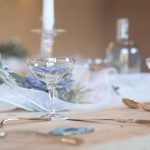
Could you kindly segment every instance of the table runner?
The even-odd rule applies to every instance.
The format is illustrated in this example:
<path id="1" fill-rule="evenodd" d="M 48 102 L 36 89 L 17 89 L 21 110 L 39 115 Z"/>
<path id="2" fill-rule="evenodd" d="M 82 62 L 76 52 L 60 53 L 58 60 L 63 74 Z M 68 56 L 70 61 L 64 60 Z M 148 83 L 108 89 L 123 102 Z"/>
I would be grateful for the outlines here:
<path id="1" fill-rule="evenodd" d="M 75 149 L 81 150 L 84 149 L 89 150 L 109 148 L 109 146 L 113 148 L 113 143 L 120 143 L 126 141 L 125 143 L 129 146 L 128 144 L 132 145 L 131 148 L 132 150 L 136 142 L 136 137 L 138 143 L 142 143 L 147 141 L 146 136 L 150 137 L 150 125 L 139 124 L 129 123 L 121 123 L 113 121 L 100 121 L 95 123 L 83 122 L 69 121 L 56 121 L 27 123 L 11 125 L 6 125 L 3 130 L 8 131 L 12 131 L 14 132 L 19 130 L 26 131 L 38 131 L 44 133 L 46 133 L 57 127 L 70 127 L 74 126 L 77 127 L 79 126 L 94 127 L 95 132 L 88 134 L 77 135 L 72 137 L 77 137 L 83 140 L 85 142 L 82 144 L 77 146 L 73 146 L 60 143 L 52 143 L 45 141 L 39 139 L 35 141 L 33 137 L 29 139 L 25 138 L 20 142 L 14 142 L 12 139 L 8 140 L 0 139 L 0 149 L 5 150 L 11 149 L 12 150 L 21 150 L 19 149 L 25 150 L 33 148 L 38 150 L 42 149 L 43 150 L 47 150 L 51 149 L 56 150 L 62 148 L 66 150 Z M 103 109 L 92 111 L 75 111 L 63 112 L 63 114 L 67 115 L 74 118 L 82 118 L 86 119 L 91 118 L 104 118 L 127 119 L 149 119 L 149 113 L 142 110 L 136 109 L 131 109 L 124 107 L 118 107 L 114 106 L 107 109 Z M 8 117 L 23 116 L 30 116 L 40 115 L 41 113 L 28 112 L 22 111 L 16 111 L 14 112 L 0 113 L 1 120 Z M 133 144 L 131 143 L 131 139 L 134 139 Z M 147 147 L 150 145 L 144 145 L 142 147 Z M 138 140 L 139 137 L 142 140 Z"/>

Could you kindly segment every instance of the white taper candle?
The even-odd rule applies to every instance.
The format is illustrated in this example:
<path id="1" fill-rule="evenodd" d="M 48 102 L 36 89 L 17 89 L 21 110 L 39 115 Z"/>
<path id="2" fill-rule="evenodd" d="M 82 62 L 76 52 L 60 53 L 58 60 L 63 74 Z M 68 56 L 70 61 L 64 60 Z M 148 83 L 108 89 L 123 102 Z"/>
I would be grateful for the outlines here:
<path id="1" fill-rule="evenodd" d="M 54 9 L 54 0 L 43 0 L 43 14 L 42 18 L 43 24 L 43 29 L 48 30 L 53 30 L 55 21 L 55 17 L 54 14 L 55 16 Z"/>

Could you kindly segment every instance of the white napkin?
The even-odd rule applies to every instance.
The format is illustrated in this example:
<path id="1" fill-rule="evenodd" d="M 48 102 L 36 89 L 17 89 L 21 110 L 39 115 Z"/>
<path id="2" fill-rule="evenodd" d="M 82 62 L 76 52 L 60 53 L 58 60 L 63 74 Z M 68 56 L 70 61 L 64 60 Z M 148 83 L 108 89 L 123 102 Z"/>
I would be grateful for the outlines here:
<path id="1" fill-rule="evenodd" d="M 123 98 L 125 98 L 123 97 L 132 99 L 137 100 L 140 102 L 150 102 L 150 73 L 141 73 L 137 74 L 121 74 L 116 76 L 116 78 L 115 85 L 119 87 L 119 92 L 121 97 Z"/>
<path id="2" fill-rule="evenodd" d="M 11 104 L 17 107 L 18 107 L 31 111 L 47 111 L 49 107 L 49 100 L 48 95 L 46 92 L 30 89 L 26 89 L 20 88 L 21 91 L 25 93 L 22 95 L 18 94 L 11 89 L 6 85 L 4 84 L 0 86 L 1 95 L 0 96 L 0 101 L 9 103 L 9 105 Z M 110 103 L 111 102 L 110 90 L 105 88 L 105 91 L 100 91 L 104 94 L 100 94 L 99 97 L 95 97 L 100 100 L 94 103 L 86 104 L 77 104 L 66 102 L 62 100 L 55 98 L 56 110 L 78 110 L 93 109 L 103 107 Z M 32 104 L 27 100 L 29 99 L 34 102 L 34 104 Z M 6 110 L 2 107 L 2 109 L 0 106 L 0 111 Z M 40 105 L 40 107 L 37 106 Z M 6 108 L 8 109 L 10 107 Z M 10 108 L 11 110 L 12 108 L 12 107 Z M 28 99 L 26 99 L 27 97 Z M 1 106 L 1 102 L 0 104 Z M 39 105 L 36 105 L 37 104 Z"/>
<path id="3" fill-rule="evenodd" d="M 94 73 L 93 73 L 79 65 L 77 65 L 74 70 L 73 73 L 73 78 L 75 81 L 75 85 L 79 84 L 83 87 L 91 90 L 90 91 L 90 92 L 86 94 L 85 95 L 81 100 L 82 104 L 78 104 L 66 102 L 57 98 L 55 98 L 56 108 L 56 110 L 81 110 L 101 108 L 110 104 L 113 102 L 121 103 L 121 98 L 125 97 L 133 99 L 143 102 L 141 101 L 146 102 L 146 101 L 150 102 L 150 74 L 148 73 L 132 74 L 119 74 L 117 75 L 115 70 L 113 68 L 105 69 L 101 71 Z M 0 111 L 10 110 L 19 107 L 29 111 L 47 111 L 49 107 L 50 101 L 47 93 L 42 91 L 31 89 L 27 89 L 18 87 L 17 90 L 12 89 L 6 85 L 4 85 L 6 84 L 0 85 Z M 117 86 L 119 87 L 118 94 L 113 90 L 112 85 Z"/>
<path id="4" fill-rule="evenodd" d="M 74 71 L 75 72 L 73 77 L 75 81 L 75 84 L 78 84 L 83 85 L 81 86 L 90 90 L 81 101 L 85 103 L 83 104 L 78 104 L 66 102 L 57 98 L 55 98 L 56 110 L 77 110 L 94 109 L 103 107 L 109 104 L 114 100 L 118 99 L 120 98 L 116 96 L 111 84 L 112 76 L 112 72 L 116 71 L 112 68 L 101 71 L 98 72 L 93 74 L 94 73 L 89 72 L 87 69 L 77 65 Z M 31 111 L 47 111 L 49 107 L 50 101 L 47 93 L 42 91 L 31 89 L 27 89 L 18 87 L 16 91 L 16 89 L 12 89 L 6 85 L 4 84 L 0 86 L 0 90 L 1 94 L 0 97 L 0 101 L 5 102 L 6 102 L 15 106 L 18 107 Z M 0 107 L 0 111 L 2 110 Z"/>
<path id="5" fill-rule="evenodd" d="M 0 111 L 7 111 L 12 110 L 18 107 L 16 107 L 16 106 L 2 101 L 0 103 Z"/>

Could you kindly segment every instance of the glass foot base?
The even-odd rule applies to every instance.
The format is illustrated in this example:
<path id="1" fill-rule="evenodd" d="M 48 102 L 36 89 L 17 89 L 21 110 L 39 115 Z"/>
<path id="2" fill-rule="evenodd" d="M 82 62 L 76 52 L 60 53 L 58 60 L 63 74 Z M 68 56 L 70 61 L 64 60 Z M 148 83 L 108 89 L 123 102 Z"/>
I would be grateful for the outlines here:
<path id="1" fill-rule="evenodd" d="M 42 118 L 52 120 L 67 120 L 69 118 L 66 116 L 64 116 L 57 113 L 53 113 L 55 114 L 46 114 L 41 116 Z"/>

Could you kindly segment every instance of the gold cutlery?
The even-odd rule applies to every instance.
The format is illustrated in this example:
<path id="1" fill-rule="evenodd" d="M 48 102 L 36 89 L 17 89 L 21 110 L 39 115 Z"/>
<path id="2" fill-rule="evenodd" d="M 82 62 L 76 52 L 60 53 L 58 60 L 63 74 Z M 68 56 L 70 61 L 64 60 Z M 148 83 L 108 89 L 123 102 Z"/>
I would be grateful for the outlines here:
<path id="1" fill-rule="evenodd" d="M 130 99 L 125 98 L 123 99 L 122 100 L 122 101 L 124 104 L 130 108 L 136 109 L 140 108 L 146 110 L 144 111 L 149 111 L 150 113 L 150 106 L 146 105 L 148 104 L 140 103 Z"/>
<path id="2" fill-rule="evenodd" d="M 145 120 L 147 119 L 143 120 L 145 119 L 103 119 L 101 120 L 112 121 L 124 123 L 130 123 L 143 124 L 150 124 L 150 120 Z"/>
<path id="3" fill-rule="evenodd" d="M 40 117 L 42 118 L 38 117 L 27 117 L 29 118 L 23 117 L 20 117 L 16 118 L 9 118 L 5 119 L 0 122 L 0 126 L 4 126 L 7 122 L 18 121 L 48 121 L 51 119 L 47 118 L 44 118 Z"/>
<path id="4" fill-rule="evenodd" d="M 67 118 L 66 120 L 72 121 L 85 122 L 93 123 L 97 123 L 99 119 L 86 119 L 72 118 Z"/>
<path id="5" fill-rule="evenodd" d="M 37 117 L 33 118 L 35 117 L 27 118 L 22 118 L 18 117 L 20 118 L 8 118 L 1 121 L 0 124 L 1 127 L 5 125 L 7 123 L 17 121 L 50 121 L 50 119 L 48 118 L 42 118 L 44 117 L 38 118 L 39 117 L 35 118 Z M 74 121 L 89 122 L 98 122 L 95 120 L 81 119 L 75 119 L 67 118 L 66 120 Z"/>
<path id="6" fill-rule="evenodd" d="M 74 121 L 89 122 L 94 123 L 98 123 L 100 121 L 113 121 L 123 123 L 129 123 L 144 124 L 150 124 L 150 120 L 142 119 L 121 119 L 107 118 L 103 118 L 97 119 L 99 118 L 95 119 L 94 118 L 92 119 L 69 119 L 67 120 Z"/>
<path id="7" fill-rule="evenodd" d="M 126 98 L 122 99 L 122 102 L 127 106 L 130 108 L 136 109 L 139 108 L 138 102 L 133 101 L 135 100 L 131 100 L 129 99 Z"/>
<path id="8" fill-rule="evenodd" d="M 112 121 L 124 123 L 130 123 L 145 124 L 150 124 L 150 120 L 142 119 L 122 119 L 106 118 L 90 118 L 86 119 L 78 118 L 69 118 L 66 120 L 73 121 L 84 122 L 95 123 L 99 123 L 99 121 Z M 49 119 L 45 118 L 7 118 L 0 122 L 0 126 L 2 127 L 7 123 L 15 121 L 25 121 L 23 120 L 27 121 L 25 120 L 34 121 L 50 121 Z"/>
<path id="9" fill-rule="evenodd" d="M 0 131 L 0 138 L 6 138 L 10 135 L 12 136 L 19 135 L 34 136 L 44 138 L 48 138 L 49 142 L 63 143 L 73 145 L 79 145 L 83 143 L 83 141 L 81 139 L 73 137 L 65 136 L 56 136 L 44 133 L 37 132 L 33 131 L 22 131 L 6 132 L 2 131 L 1 133 Z"/>
<path id="10" fill-rule="evenodd" d="M 147 106 L 145 103 L 142 108 L 146 111 L 150 112 L 150 106 Z"/>

